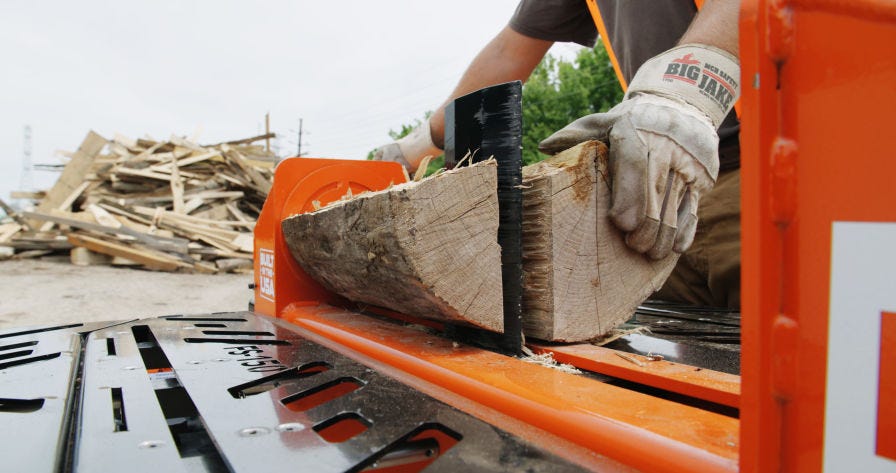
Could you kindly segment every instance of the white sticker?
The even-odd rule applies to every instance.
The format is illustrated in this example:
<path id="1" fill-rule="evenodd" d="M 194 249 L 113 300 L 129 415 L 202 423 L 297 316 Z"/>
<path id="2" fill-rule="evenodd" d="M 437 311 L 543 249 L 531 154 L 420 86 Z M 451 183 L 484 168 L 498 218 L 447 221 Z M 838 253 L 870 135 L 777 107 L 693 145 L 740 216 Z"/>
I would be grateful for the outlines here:
<path id="1" fill-rule="evenodd" d="M 259 248 L 259 295 L 263 298 L 274 303 L 274 251 L 263 248 Z"/>
<path id="2" fill-rule="evenodd" d="M 831 472 L 853 471 L 867 473 L 896 471 L 896 462 L 876 454 L 877 438 L 880 346 L 882 313 L 896 311 L 896 223 L 870 223 L 834 222 L 832 232 L 831 278 L 825 413 L 824 471 Z M 896 400 L 880 400 L 884 402 L 896 402 Z"/>

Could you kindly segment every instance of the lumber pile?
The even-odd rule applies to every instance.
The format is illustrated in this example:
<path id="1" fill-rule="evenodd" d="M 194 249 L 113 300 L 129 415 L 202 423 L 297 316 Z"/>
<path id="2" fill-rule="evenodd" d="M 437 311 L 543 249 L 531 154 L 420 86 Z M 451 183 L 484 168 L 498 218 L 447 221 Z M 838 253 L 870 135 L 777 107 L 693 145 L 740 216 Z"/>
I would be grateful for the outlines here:
<path id="1" fill-rule="evenodd" d="M 500 249 L 497 243 L 498 218 L 497 167 L 494 159 L 379 191 L 360 194 L 333 203 L 316 211 L 289 217 L 282 222 L 284 237 L 295 259 L 309 275 L 330 290 L 350 300 L 388 308 L 410 315 L 477 326 L 495 331 L 503 331 Z"/>
<path id="2" fill-rule="evenodd" d="M 522 307 L 524 333 L 529 336 L 546 340 L 570 342 L 588 340 L 605 334 L 630 317 L 638 306 L 663 284 L 677 262 L 678 254 L 674 253 L 662 260 L 652 260 L 630 249 L 624 242 L 624 234 L 615 227 L 608 217 L 611 200 L 606 147 L 600 142 L 592 141 L 584 143 L 523 169 L 523 257 L 524 285 Z"/>
<path id="3" fill-rule="evenodd" d="M 41 199 L 33 212 L 16 212 L 0 201 L 9 218 L 0 223 L 0 247 L 12 248 L 18 258 L 71 251 L 74 264 L 119 264 L 165 271 L 250 272 L 252 265 L 254 226 L 271 186 L 275 157 L 253 142 L 271 137 L 267 135 L 211 145 L 200 145 L 189 139 L 174 136 L 165 141 L 150 139 L 133 139 L 117 135 L 110 141 L 91 131 L 76 152 L 69 154 L 69 159 L 55 185 L 44 193 L 31 193 Z"/>

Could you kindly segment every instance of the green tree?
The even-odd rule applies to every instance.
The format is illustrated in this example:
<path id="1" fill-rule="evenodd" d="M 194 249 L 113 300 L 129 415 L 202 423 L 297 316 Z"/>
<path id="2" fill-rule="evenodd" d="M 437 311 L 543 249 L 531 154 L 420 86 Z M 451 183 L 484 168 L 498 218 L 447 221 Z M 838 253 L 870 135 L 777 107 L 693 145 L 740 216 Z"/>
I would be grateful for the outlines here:
<path id="1" fill-rule="evenodd" d="M 538 65 L 523 88 L 522 110 L 523 114 L 523 163 L 531 164 L 547 157 L 538 152 L 538 143 L 548 136 L 576 119 L 589 114 L 606 111 L 620 101 L 623 95 L 608 55 L 601 44 L 592 49 L 582 49 L 571 63 L 549 55 Z"/>
<path id="2" fill-rule="evenodd" d="M 403 124 L 398 131 L 390 129 L 387 134 L 394 140 L 397 140 L 407 135 L 432 115 L 433 111 L 430 110 L 424 113 L 423 119 L 415 119 L 413 124 Z M 445 166 L 444 161 L 444 154 L 441 154 L 430 161 L 425 175 L 429 175 L 434 173 Z M 375 149 L 369 152 L 367 156 L 367 160 L 372 160 L 376 151 Z"/>
<path id="3" fill-rule="evenodd" d="M 535 163 L 547 157 L 538 151 L 538 142 L 578 118 L 593 113 L 604 112 L 620 101 L 623 94 L 608 55 L 600 41 L 594 49 L 582 49 L 571 63 L 548 54 L 530 76 L 523 88 L 522 109 L 523 120 L 522 155 L 524 165 Z M 388 135 L 395 140 L 405 136 L 424 121 L 418 118 L 415 123 L 402 125 L 398 131 L 390 130 Z M 444 155 L 430 162 L 427 174 L 434 172 L 444 165 Z M 431 111 L 425 114 L 424 119 L 431 115 Z M 370 152 L 368 160 L 374 155 Z"/>

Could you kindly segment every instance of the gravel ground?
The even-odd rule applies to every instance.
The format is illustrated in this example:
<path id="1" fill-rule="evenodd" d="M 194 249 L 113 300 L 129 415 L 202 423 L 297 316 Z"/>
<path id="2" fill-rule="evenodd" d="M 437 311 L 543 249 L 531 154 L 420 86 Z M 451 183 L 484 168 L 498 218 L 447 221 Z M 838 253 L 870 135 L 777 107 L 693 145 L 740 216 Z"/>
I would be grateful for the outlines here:
<path id="1" fill-rule="evenodd" d="M 226 274 L 214 275 L 169 273 L 103 266 L 78 267 L 67 263 L 42 260 L 11 260 L 0 262 L 0 329 L 24 326 L 118 320 L 176 314 L 195 314 L 212 312 L 245 310 L 253 293 L 247 288 L 253 276 L 245 274 Z"/>

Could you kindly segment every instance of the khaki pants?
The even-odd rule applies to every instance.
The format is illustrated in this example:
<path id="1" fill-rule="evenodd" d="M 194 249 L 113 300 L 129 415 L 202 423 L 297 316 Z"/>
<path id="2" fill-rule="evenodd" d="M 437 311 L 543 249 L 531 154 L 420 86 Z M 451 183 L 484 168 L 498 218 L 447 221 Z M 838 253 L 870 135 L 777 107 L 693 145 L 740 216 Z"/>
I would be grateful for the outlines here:
<path id="1" fill-rule="evenodd" d="M 701 198 L 698 210 L 698 225 L 693 243 L 690 249 L 681 256 L 674 270 L 664 285 L 653 297 L 658 299 L 719 307 L 738 309 L 740 305 L 740 170 L 732 170 L 720 174 L 714 187 L 707 195 Z"/>

